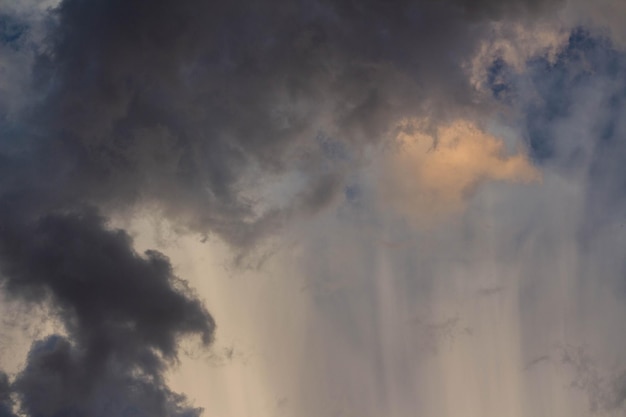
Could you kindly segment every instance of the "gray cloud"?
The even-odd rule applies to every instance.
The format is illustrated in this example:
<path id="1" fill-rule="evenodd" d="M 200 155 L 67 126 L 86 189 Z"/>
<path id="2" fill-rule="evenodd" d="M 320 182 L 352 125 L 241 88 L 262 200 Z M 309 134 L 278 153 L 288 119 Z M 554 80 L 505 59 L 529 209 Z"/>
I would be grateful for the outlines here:
<path id="1" fill-rule="evenodd" d="M 128 414 L 140 416 L 175 416 L 186 417 L 199 416 L 203 410 L 188 406 L 185 396 L 171 392 L 159 374 L 147 372 L 141 364 L 134 364 L 112 361 L 98 375 L 96 380 L 91 380 L 92 367 L 91 352 L 86 352 L 80 347 L 73 346 L 67 338 L 52 336 L 34 344 L 28 356 L 28 363 L 12 384 L 12 389 L 20 397 L 21 411 L 27 415 L 123 415 Z"/>
<path id="2" fill-rule="evenodd" d="M 29 415 L 56 415 L 69 412 L 90 415 L 134 409 L 142 415 L 194 415 L 198 412 L 184 406 L 183 398 L 169 391 L 164 383 L 162 373 L 168 364 L 176 360 L 178 339 L 184 336 L 198 334 L 205 345 L 211 342 L 215 325 L 212 318 L 183 281 L 174 276 L 168 260 L 159 252 L 149 251 L 142 257 L 132 251 L 131 240 L 122 230 L 107 230 L 102 219 L 92 212 L 49 215 L 28 223 L 18 217 L 3 225 L 0 246 L 5 291 L 11 296 L 29 303 L 49 302 L 55 315 L 65 326 L 67 337 L 56 336 L 34 343 L 24 368 L 12 384 L 12 390 L 19 397 L 22 411 Z M 116 411 L 107 411 L 107 407 L 113 407 Z M 5 221 L 10 217 L 3 212 Z"/>
<path id="3" fill-rule="evenodd" d="M 13 408 L 13 402 L 11 396 L 12 389 L 11 388 L 8 376 L 4 373 L 0 371 L 0 417 L 14 417 Z"/>
<path id="4" fill-rule="evenodd" d="M 364 147 L 384 141 L 390 128 L 403 117 L 428 116 L 437 121 L 481 113 L 496 105 L 490 98 L 475 95 L 464 65 L 490 33 L 490 23 L 497 20 L 522 20 L 548 11 L 559 2 L 519 1 L 395 1 L 321 1 L 256 3 L 244 1 L 220 3 L 191 0 L 67 0 L 35 19 L 24 13 L 1 18 L 0 64 L 9 69 L 10 82 L 0 84 L 0 261 L 2 290 L 25 303 L 48 303 L 67 333 L 33 343 L 26 365 L 12 381 L 0 377 L 0 413 L 11 414 L 8 391 L 19 397 L 22 413 L 32 416 L 123 414 L 194 416 L 200 413 L 167 387 L 162 373 L 177 359 L 179 339 L 199 335 L 206 346 L 211 342 L 216 324 L 199 299 L 174 272 L 166 256 L 154 251 L 138 255 L 127 233 L 109 227 L 106 218 L 146 204 L 190 231 L 216 234 L 238 250 L 247 251 L 295 217 L 318 213 L 339 199 L 352 165 L 346 154 L 358 154 Z M 296 171 L 306 178 L 294 197 L 263 209 L 246 195 L 247 179 Z M 342 144 L 334 154 L 314 139 L 321 133 Z"/>
<path id="5" fill-rule="evenodd" d="M 242 196 L 240 181 L 251 165 L 270 172 L 298 168 L 292 152 L 307 145 L 320 130 L 352 145 L 380 141 L 398 119 L 419 114 L 447 117 L 480 108 L 462 64 L 470 58 L 489 29 L 488 21 L 539 10 L 539 1 L 469 3 L 448 1 L 400 2 L 306 2 L 296 5 L 274 1 L 270 7 L 238 2 L 227 5 L 211 5 L 189 0 L 181 2 L 106 1 L 90 2 L 67 0 L 51 13 L 49 34 L 37 50 L 34 66 L 35 89 L 46 95 L 19 118 L 35 134 L 36 152 L 40 168 L 55 179 L 53 193 L 62 187 L 77 198 L 118 208 L 140 201 L 156 201 L 168 215 L 193 228 L 214 232 L 237 246 L 247 246 L 271 230 L 258 225 L 272 215 L 280 225 L 282 212 L 261 213 Z"/>

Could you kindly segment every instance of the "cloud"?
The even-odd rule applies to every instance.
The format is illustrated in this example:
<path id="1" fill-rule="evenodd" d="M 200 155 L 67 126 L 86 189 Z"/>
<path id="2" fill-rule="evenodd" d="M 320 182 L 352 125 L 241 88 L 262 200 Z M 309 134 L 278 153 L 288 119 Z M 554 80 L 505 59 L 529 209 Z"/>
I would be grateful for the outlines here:
<path id="1" fill-rule="evenodd" d="M 107 411 L 101 407 L 129 407 L 147 415 L 196 415 L 180 404 L 184 398 L 167 390 L 162 374 L 167 365 L 176 360 L 179 339 L 188 335 L 199 335 L 204 345 L 211 342 L 215 326 L 212 318 L 183 281 L 174 276 L 168 260 L 159 252 L 149 251 L 142 257 L 132 251 L 130 238 L 121 230 L 107 230 L 102 219 L 90 211 L 82 213 L 49 215 L 27 224 L 19 223 L 25 219 L 15 219 L 12 224 L 3 223 L 0 251 L 3 260 L 4 290 L 12 297 L 29 303 L 46 302 L 51 304 L 53 312 L 64 325 L 67 336 L 53 336 L 33 344 L 24 369 L 19 372 L 10 389 L 19 397 L 22 411 L 29 415 L 54 415 L 71 411 L 91 415 Z"/>
<path id="2" fill-rule="evenodd" d="M 525 71 L 527 62 L 532 59 L 545 58 L 549 62 L 554 63 L 558 55 L 566 45 L 571 30 L 566 24 L 555 24 L 553 20 L 549 19 L 513 24 L 498 22 L 492 24 L 493 35 L 482 41 L 478 51 L 466 65 L 471 82 L 477 90 L 489 94 L 498 92 L 493 90 L 494 85 L 500 85 L 506 88 L 506 81 L 496 71 L 498 65 L 505 65 L 516 73 L 521 73 Z"/>
<path id="3" fill-rule="evenodd" d="M 65 415 L 69 414 L 92 415 L 119 415 L 130 414 L 140 416 L 173 416 L 188 417 L 199 416 L 203 410 L 187 405 L 185 396 L 171 392 L 167 387 L 164 380 L 157 374 L 146 373 L 141 364 L 133 365 L 111 362 L 98 375 L 96 381 L 90 378 L 91 352 L 84 352 L 82 348 L 73 346 L 69 340 L 59 336 L 51 336 L 46 339 L 36 342 L 29 353 L 27 366 L 15 379 L 12 388 L 20 400 L 20 411 L 28 415 Z"/>
<path id="4" fill-rule="evenodd" d="M 413 218 L 461 208 L 471 195 L 492 182 L 531 182 L 539 179 L 538 171 L 522 153 L 506 154 L 504 142 L 477 127 L 504 103 L 478 89 L 491 71 L 489 61 L 498 56 L 518 71 L 530 57 L 546 53 L 558 67 L 561 33 L 550 29 L 532 35 L 518 28 L 528 20 L 550 15 L 562 2 L 526 0 L 508 1 L 346 1 L 206 2 L 195 0 L 64 0 L 60 2 L 13 2 L 0 17 L 0 280 L 4 292 L 28 305 L 47 304 L 65 331 L 33 343 L 26 365 L 13 379 L 0 378 L 0 412 L 9 413 L 6 391 L 18 398 L 24 415 L 84 414 L 197 415 L 201 412 L 168 388 L 163 374 L 176 361 L 180 339 L 196 335 L 208 346 L 214 337 L 215 322 L 196 294 L 175 273 L 166 256 L 153 250 L 138 255 L 127 232 L 112 227 L 107 219 L 148 207 L 185 232 L 215 235 L 243 254 L 288 225 L 338 207 L 347 184 L 363 167 L 362 155 L 388 141 L 390 131 L 400 126 L 398 153 L 387 153 L 380 179 L 380 195 L 401 213 Z M 261 204 L 249 197 L 258 181 L 291 175 L 299 179 L 288 192 L 280 190 Z M 532 126 L 528 126 L 530 152 L 538 153 Z M 614 188 L 607 187 L 597 199 L 608 198 Z M 602 178 L 602 161 L 598 157 L 596 178 Z M 430 121 L 423 129 L 414 126 L 421 119 Z M 358 304 L 357 317 L 369 303 Z"/>
<path id="5" fill-rule="evenodd" d="M 11 396 L 11 389 L 9 380 L 8 376 L 4 373 L 0 373 L 0 417 L 14 417 L 13 408 L 14 405 Z"/>
<path id="6" fill-rule="evenodd" d="M 595 3 L 593 7 L 585 1 L 576 0 L 568 2 L 563 14 L 565 19 L 573 26 L 583 26 L 593 31 L 596 35 L 607 36 L 613 40 L 619 48 L 623 50 L 626 45 L 626 33 L 622 25 L 619 24 L 620 19 L 626 11 L 626 8 L 622 2 L 607 0 L 601 0 Z"/>
<path id="7" fill-rule="evenodd" d="M 504 141 L 484 132 L 467 120 L 458 120 L 448 125 L 440 126 L 434 134 L 429 134 L 420 129 L 420 122 L 408 120 L 400 125 L 397 137 L 397 148 L 388 153 L 381 175 L 379 187 L 383 204 L 391 206 L 407 217 L 419 220 L 421 216 L 430 217 L 457 211 L 463 207 L 466 201 L 483 183 L 491 181 L 502 181 L 526 183 L 539 181 L 541 176 L 537 168 L 531 163 L 523 152 L 507 156 Z"/>
<path id="8" fill-rule="evenodd" d="M 425 112 L 434 120 L 452 118 L 458 113 L 478 113 L 489 105 L 490 98 L 477 96 L 464 68 L 491 33 L 492 22 L 537 14 L 551 4 L 532 1 L 490 2 L 425 1 L 417 5 L 401 1 L 382 4 L 370 0 L 357 7 L 349 2 L 307 1 L 297 6 L 279 2 L 266 7 L 244 3 L 209 5 L 191 0 L 176 3 L 104 0 L 93 2 L 66 0 L 50 13 L 48 34 L 42 42 L 33 45 L 33 89 L 29 94 L 41 97 L 19 116 L 16 125 L 36 135 L 33 157 L 71 196 L 114 211 L 139 203 L 148 203 L 191 230 L 217 234 L 237 247 L 249 247 L 284 223 L 293 209 L 307 211 L 305 200 L 279 211 L 280 203 L 262 210 L 245 199 L 243 186 L 249 176 L 302 169 L 297 156 L 321 132 L 350 145 L 357 154 L 365 144 L 379 142 L 398 121 Z M 317 184 L 311 182 L 301 194 L 312 195 Z"/>

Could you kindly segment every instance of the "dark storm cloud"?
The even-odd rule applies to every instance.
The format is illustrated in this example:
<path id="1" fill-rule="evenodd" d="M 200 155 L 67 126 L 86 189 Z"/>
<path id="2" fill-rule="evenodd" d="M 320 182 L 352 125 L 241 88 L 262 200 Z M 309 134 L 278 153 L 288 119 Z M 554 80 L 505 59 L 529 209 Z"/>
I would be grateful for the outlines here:
<path id="1" fill-rule="evenodd" d="M 89 354 L 71 343 L 68 339 L 58 336 L 52 336 L 44 340 L 35 343 L 29 353 L 27 366 L 17 377 L 13 384 L 13 391 L 19 396 L 21 403 L 21 411 L 30 416 L 65 415 L 98 416 L 113 415 L 194 417 L 201 414 L 202 410 L 188 406 L 184 396 L 171 392 L 158 372 L 146 372 L 142 366 L 130 363 L 112 361 L 98 374 L 97 379 L 91 380 L 92 364 Z M 85 386 L 86 380 L 92 384 Z"/>
<path id="2" fill-rule="evenodd" d="M 0 255 L 3 260 L 1 268 L 5 276 L 5 290 L 11 295 L 33 301 L 51 300 L 69 331 L 75 338 L 93 349 L 99 359 L 105 360 L 112 354 L 134 357 L 135 351 L 149 348 L 154 349 L 170 359 L 176 352 L 175 338 L 181 333 L 200 333 L 207 344 L 211 340 L 213 328 L 212 320 L 201 304 L 186 287 L 184 282 L 174 276 L 168 259 L 156 251 L 148 251 L 143 258 L 132 251 L 132 242 L 124 231 L 106 229 L 101 218 L 90 212 L 77 214 L 59 214 L 42 217 L 30 224 L 20 224 L 20 219 L 13 219 L 13 223 L 2 225 L 2 238 L 0 242 Z"/>
<path id="3" fill-rule="evenodd" d="M 166 387 L 162 372 L 176 359 L 178 340 L 186 335 L 199 335 L 207 345 L 213 337 L 214 321 L 194 294 L 173 273 L 169 260 L 155 251 L 137 255 L 126 232 L 109 228 L 104 217 L 148 202 L 171 220 L 200 233 L 215 233 L 236 248 L 247 250 L 291 217 L 321 210 L 343 192 L 347 155 L 355 148 L 382 140 L 388 130 L 399 118 L 423 115 L 446 119 L 486 105 L 475 98 L 463 66 L 489 31 L 488 21 L 531 15 L 553 4 L 534 1 L 398 1 L 208 2 L 193 0 L 65 0 L 49 13 L 42 42 L 29 35 L 28 25 L 2 16 L 0 58 L 33 65 L 13 68 L 16 80 L 26 73 L 32 83 L 0 84 L 8 92 L 0 100 L 0 262 L 2 285 L 8 294 L 27 303 L 47 303 L 65 328 L 66 336 L 53 336 L 33 344 L 26 366 L 12 381 L 0 377 L 0 413 L 10 414 L 8 391 L 18 396 L 23 413 L 31 416 L 98 415 L 194 416 L 199 413 Z M 314 174 L 290 205 L 261 212 L 242 191 L 245 176 L 299 170 Z M 332 149 L 314 140 L 322 132 L 343 144 Z M 312 162 L 303 162 L 298 151 L 317 146 Z M 9 109 L 14 97 L 20 97 L 19 113 Z M 322 160 L 336 161 L 322 170 Z"/>
<path id="4" fill-rule="evenodd" d="M 551 3 L 531 1 L 494 2 L 434 1 L 413 2 L 337 1 L 273 2 L 269 5 L 241 1 L 218 5 L 194 1 L 93 1 L 71 0 L 62 2 L 52 14 L 50 35 L 38 56 L 34 71 L 36 90 L 47 92 L 43 102 L 32 106 L 23 123 L 45 137 L 37 139 L 45 163 L 53 173 L 66 172 L 66 190 L 96 203 L 118 206 L 139 201 L 157 201 L 169 215 L 190 226 L 216 232 L 235 245 L 251 245 L 258 236 L 269 231 L 255 223 L 269 221 L 241 196 L 239 182 L 246 167 L 256 164 L 272 173 L 294 167 L 293 150 L 310 144 L 317 132 L 326 130 L 337 139 L 354 144 L 381 140 L 396 120 L 422 113 L 445 117 L 477 106 L 463 66 L 487 31 L 486 21 L 516 14 L 528 15 Z M 278 223 L 285 213 L 272 213 Z"/>
<path id="5" fill-rule="evenodd" d="M 41 217 L 34 222 L 25 224 L 18 218 L 3 224 L 0 245 L 5 290 L 10 296 L 31 303 L 49 301 L 55 314 L 65 325 L 68 337 L 55 337 L 34 344 L 25 369 L 17 376 L 12 388 L 19 397 L 26 415 L 55 415 L 73 410 L 81 415 L 98 415 L 106 401 L 113 402 L 109 407 L 133 407 L 141 410 L 142 415 L 185 415 L 182 400 L 165 387 L 161 373 L 176 358 L 178 338 L 193 334 L 198 334 L 206 345 L 212 340 L 214 325 L 212 318 L 183 281 L 175 277 L 167 258 L 157 252 L 149 251 L 142 257 L 133 251 L 131 239 L 122 230 L 107 230 L 101 218 L 90 212 L 77 214 L 60 214 Z M 181 413 L 168 411 L 167 407 L 180 407 Z"/>

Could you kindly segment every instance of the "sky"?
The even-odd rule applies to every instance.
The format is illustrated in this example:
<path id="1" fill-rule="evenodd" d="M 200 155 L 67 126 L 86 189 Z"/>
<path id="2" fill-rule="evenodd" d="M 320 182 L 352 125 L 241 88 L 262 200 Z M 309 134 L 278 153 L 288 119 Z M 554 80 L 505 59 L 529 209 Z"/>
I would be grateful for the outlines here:
<path id="1" fill-rule="evenodd" d="M 197 0 L 0 0 L 0 417 L 588 417 L 626 414 L 626 63 L 626 3 L 621 0 L 297 0 L 207 2 Z"/>

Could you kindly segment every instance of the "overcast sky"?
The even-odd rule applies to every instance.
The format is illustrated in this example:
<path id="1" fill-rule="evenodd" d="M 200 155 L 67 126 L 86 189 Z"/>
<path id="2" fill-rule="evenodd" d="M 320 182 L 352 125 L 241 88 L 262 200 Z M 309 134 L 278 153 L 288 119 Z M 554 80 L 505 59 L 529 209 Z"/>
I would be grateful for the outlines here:
<path id="1" fill-rule="evenodd" d="M 626 412 L 626 28 L 626 3 L 621 0 L 298 0 L 212 2 L 197 0 L 0 0 L 0 417 L 444 417 L 564 417 L 623 416 Z"/>

